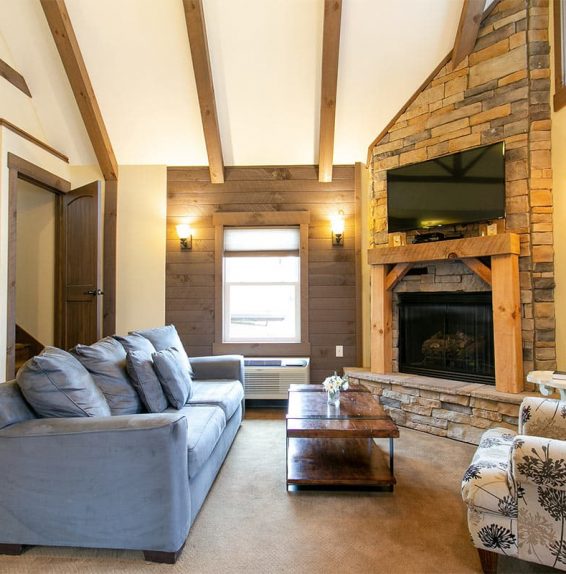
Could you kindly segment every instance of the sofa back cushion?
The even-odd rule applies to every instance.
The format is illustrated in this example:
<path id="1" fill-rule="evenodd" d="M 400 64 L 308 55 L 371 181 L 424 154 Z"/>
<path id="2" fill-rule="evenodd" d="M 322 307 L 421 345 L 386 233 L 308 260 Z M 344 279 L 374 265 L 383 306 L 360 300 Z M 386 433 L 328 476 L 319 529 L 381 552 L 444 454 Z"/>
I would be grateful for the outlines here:
<path id="1" fill-rule="evenodd" d="M 110 416 L 111 411 L 102 392 L 96 385 L 91 375 L 81 363 L 68 352 L 52 347 L 46 347 L 41 354 L 29 360 L 19 371 L 17 377 L 18 384 L 25 398 L 39 416 L 44 417 L 83 417 Z"/>
<path id="2" fill-rule="evenodd" d="M 138 393 L 148 412 L 155 413 L 163 412 L 168 406 L 166 397 L 163 390 L 154 368 L 152 358 L 150 354 L 140 350 L 134 351 L 127 352 L 127 370 Z"/>
<path id="3" fill-rule="evenodd" d="M 126 372 L 126 352 L 122 344 L 112 337 L 106 337 L 90 346 L 78 345 L 72 351 L 81 363 L 91 374 L 96 384 L 100 388 L 106 399 L 110 408 L 112 415 L 136 414 L 142 412 L 142 406 L 140 398 Z"/>
<path id="4" fill-rule="evenodd" d="M 184 362 L 191 376 L 194 374 L 189 359 L 174 325 L 166 325 L 168 326 L 145 330 L 132 332 L 132 334 L 138 334 L 148 339 L 153 345 L 156 351 L 159 351 L 171 348 L 179 350 L 178 359 Z"/>
<path id="5" fill-rule="evenodd" d="M 191 377 L 187 365 L 180 357 L 185 353 L 173 347 L 155 352 L 152 356 L 155 370 L 168 401 L 174 408 L 178 409 L 182 408 L 191 396 Z"/>
<path id="6" fill-rule="evenodd" d="M 4 428 L 13 424 L 27 420 L 34 419 L 35 415 L 31 410 L 22 395 L 18 385 L 14 382 L 0 384 L 0 429 Z"/>

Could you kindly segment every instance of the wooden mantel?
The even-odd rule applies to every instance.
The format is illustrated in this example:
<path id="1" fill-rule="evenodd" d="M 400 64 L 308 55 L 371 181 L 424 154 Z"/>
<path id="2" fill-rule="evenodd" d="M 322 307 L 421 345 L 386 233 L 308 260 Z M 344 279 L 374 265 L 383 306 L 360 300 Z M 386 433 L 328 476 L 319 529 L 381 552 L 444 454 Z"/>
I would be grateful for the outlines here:
<path id="1" fill-rule="evenodd" d="M 518 261 L 520 250 L 520 240 L 517 234 L 507 233 L 499 235 L 467 238 L 430 243 L 413 244 L 397 247 L 382 247 L 368 250 L 368 263 L 372 266 L 371 275 L 371 371 L 377 373 L 387 373 L 392 371 L 392 299 L 393 289 L 415 263 L 427 261 L 458 260 L 465 264 L 491 286 L 493 315 L 496 389 L 503 392 L 519 393 L 523 390 L 523 370 L 521 328 L 521 311 Z M 479 257 L 491 257 L 491 268 L 480 261 Z"/>

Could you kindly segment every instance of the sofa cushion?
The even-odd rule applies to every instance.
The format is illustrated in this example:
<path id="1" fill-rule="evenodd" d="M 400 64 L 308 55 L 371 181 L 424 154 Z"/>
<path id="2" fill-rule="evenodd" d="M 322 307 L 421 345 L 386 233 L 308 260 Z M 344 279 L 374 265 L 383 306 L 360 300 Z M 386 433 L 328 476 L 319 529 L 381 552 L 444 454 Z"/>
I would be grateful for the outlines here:
<path id="1" fill-rule="evenodd" d="M 154 363 L 154 367 L 164 392 L 169 402 L 174 408 L 178 409 L 182 408 L 191 396 L 191 378 L 187 364 L 179 357 L 185 353 L 173 347 L 153 353 L 152 358 Z"/>
<path id="2" fill-rule="evenodd" d="M 167 325 L 167 326 L 140 331 L 135 331 L 130 334 L 138 334 L 148 339 L 153 345 L 157 351 L 159 351 L 174 347 L 180 351 L 179 357 L 187 365 L 190 375 L 194 375 L 191 365 L 186 352 L 174 325 Z"/>
<path id="3" fill-rule="evenodd" d="M 104 394 L 113 415 L 120 415 L 141 413 L 142 409 L 140 398 L 126 372 L 126 352 L 122 344 L 112 337 L 106 337 L 90 346 L 78 345 L 71 351 L 86 369 L 90 372 L 95 382 Z"/>
<path id="4" fill-rule="evenodd" d="M 462 483 L 462 496 L 468 506 L 482 512 L 489 512 L 503 515 L 510 518 L 517 518 L 517 499 L 508 472 L 513 441 L 516 433 L 504 428 L 495 428 L 488 430 L 483 434 L 471 464 L 464 475 Z"/>
<path id="5" fill-rule="evenodd" d="M 0 384 L 0 429 L 4 428 L 11 425 L 28 420 L 34 419 L 35 415 L 31 410 L 23 397 L 19 387 L 15 382 Z"/>
<path id="6" fill-rule="evenodd" d="M 124 348 L 126 352 L 135 351 L 142 351 L 151 356 L 152 353 L 156 351 L 156 350 L 152 343 L 147 338 L 135 333 L 124 336 L 114 335 L 113 338 L 117 340 Z"/>
<path id="7" fill-rule="evenodd" d="M 132 380 L 132 382 L 148 412 L 153 413 L 159 413 L 164 411 L 168 406 L 166 397 L 154 368 L 153 361 L 150 355 L 144 351 L 139 350 L 137 351 L 129 351 L 126 358 L 127 370 Z"/>
<path id="8" fill-rule="evenodd" d="M 210 457 L 226 426 L 226 419 L 221 409 L 214 406 L 194 405 L 186 405 L 179 411 L 172 409 L 168 409 L 168 412 L 184 414 L 187 418 L 188 425 L 187 446 L 189 479 L 196 475 L 203 465 Z"/>
<path id="9" fill-rule="evenodd" d="M 102 392 L 96 385 L 91 375 L 79 361 L 69 353 L 60 349 L 52 347 L 46 347 L 41 354 L 29 360 L 19 371 L 17 377 L 18 384 L 25 398 L 39 416 L 46 417 L 81 417 L 110 416 L 111 412 L 107 402 Z"/>
<path id="10" fill-rule="evenodd" d="M 223 411 L 227 420 L 235 413 L 244 397 L 243 387 L 239 381 L 227 380 L 216 380 L 212 381 L 192 381 L 192 395 L 188 402 L 190 405 L 207 404 L 219 406 Z"/>

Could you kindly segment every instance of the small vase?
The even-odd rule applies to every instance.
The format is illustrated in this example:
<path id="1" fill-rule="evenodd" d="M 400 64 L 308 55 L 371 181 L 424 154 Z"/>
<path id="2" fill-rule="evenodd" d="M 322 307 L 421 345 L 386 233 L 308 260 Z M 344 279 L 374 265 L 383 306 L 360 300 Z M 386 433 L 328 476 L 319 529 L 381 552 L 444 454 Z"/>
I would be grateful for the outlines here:
<path id="1" fill-rule="evenodd" d="M 335 406 L 339 405 L 340 401 L 340 391 L 339 389 L 335 391 L 328 391 L 327 395 L 327 400 L 328 404 Z"/>

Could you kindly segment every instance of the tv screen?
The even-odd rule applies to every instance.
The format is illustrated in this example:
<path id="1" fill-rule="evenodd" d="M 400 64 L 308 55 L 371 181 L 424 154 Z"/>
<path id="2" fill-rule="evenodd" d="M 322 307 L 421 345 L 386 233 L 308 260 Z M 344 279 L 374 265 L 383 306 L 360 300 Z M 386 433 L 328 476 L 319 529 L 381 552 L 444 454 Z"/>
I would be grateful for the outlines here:
<path id="1" fill-rule="evenodd" d="M 389 170 L 387 176 L 388 231 L 393 232 L 432 228 L 440 226 L 484 221 L 504 217 L 505 213 L 505 187 L 504 142 L 492 144 L 441 157 L 420 163 Z"/>

